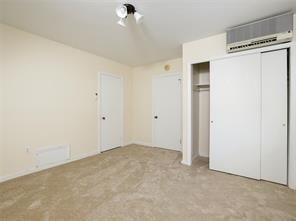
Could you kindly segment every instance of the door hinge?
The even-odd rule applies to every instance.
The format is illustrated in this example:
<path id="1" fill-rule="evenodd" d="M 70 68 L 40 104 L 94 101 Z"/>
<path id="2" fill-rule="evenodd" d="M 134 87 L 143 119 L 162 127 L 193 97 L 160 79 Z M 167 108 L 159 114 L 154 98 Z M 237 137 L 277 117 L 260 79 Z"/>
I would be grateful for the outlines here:
<path id="1" fill-rule="evenodd" d="M 180 139 L 180 143 L 182 146 L 182 139 Z"/>

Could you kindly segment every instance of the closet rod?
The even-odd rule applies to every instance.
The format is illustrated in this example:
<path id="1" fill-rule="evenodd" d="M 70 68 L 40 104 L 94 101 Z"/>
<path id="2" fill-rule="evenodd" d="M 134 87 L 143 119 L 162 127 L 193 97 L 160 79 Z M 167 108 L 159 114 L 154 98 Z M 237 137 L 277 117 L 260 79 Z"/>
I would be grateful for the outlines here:
<path id="1" fill-rule="evenodd" d="M 198 92 L 205 91 L 210 91 L 210 89 L 209 88 L 206 88 L 202 89 L 194 89 L 192 90 Z"/>

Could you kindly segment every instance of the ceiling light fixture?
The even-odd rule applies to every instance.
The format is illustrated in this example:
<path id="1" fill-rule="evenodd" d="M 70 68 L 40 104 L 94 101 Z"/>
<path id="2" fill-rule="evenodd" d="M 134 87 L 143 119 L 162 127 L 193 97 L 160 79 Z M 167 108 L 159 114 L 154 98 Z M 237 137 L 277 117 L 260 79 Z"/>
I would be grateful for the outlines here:
<path id="1" fill-rule="evenodd" d="M 126 26 L 125 22 L 123 18 L 119 18 L 121 19 L 116 23 L 124 27 L 126 27 Z"/>
<path id="2" fill-rule="evenodd" d="M 116 8 L 116 12 L 117 16 L 121 18 L 122 19 L 126 17 L 127 17 L 128 13 L 127 12 L 127 7 L 125 5 L 121 5 Z"/>
<path id="3" fill-rule="evenodd" d="M 142 23 L 143 19 L 144 16 L 141 14 L 137 12 L 134 13 L 134 17 L 135 19 L 137 24 L 138 24 Z"/>
<path id="4" fill-rule="evenodd" d="M 144 16 L 138 12 L 136 10 L 134 6 L 130 4 L 122 4 L 124 5 L 119 5 L 116 9 L 116 13 L 117 15 L 120 19 L 117 23 L 122 26 L 125 27 L 126 27 L 125 21 L 127 18 L 129 14 L 133 14 L 137 24 L 140 24 L 143 20 L 143 18 Z"/>

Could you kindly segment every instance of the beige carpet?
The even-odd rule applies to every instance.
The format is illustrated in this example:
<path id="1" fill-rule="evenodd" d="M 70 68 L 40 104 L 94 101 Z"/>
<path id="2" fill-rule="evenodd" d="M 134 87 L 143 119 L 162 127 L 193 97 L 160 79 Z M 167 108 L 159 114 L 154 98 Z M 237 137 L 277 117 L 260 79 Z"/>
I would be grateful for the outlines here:
<path id="1" fill-rule="evenodd" d="M 37 173 L 0 184 L 0 220 L 27 220 L 31 221 L 38 220 L 118 220 L 122 221 L 129 220 L 152 220 L 167 221 L 174 220 L 178 221 L 195 220 L 241 220 L 262 221 L 277 220 L 281 221 L 290 220 L 296 220 L 296 193 L 284 186 L 266 182 L 253 180 L 208 170 L 208 163 L 201 160 L 196 160 L 191 168 L 180 164 L 181 156 L 178 152 L 132 145 L 114 150 L 92 157 L 45 171 Z"/>

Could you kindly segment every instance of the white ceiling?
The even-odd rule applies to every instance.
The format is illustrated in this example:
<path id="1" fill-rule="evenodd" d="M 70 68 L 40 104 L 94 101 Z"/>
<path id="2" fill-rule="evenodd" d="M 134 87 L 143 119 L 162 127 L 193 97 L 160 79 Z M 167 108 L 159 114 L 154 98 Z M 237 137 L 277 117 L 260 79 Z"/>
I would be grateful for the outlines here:
<path id="1" fill-rule="evenodd" d="M 223 32 L 226 28 L 290 10 L 296 9 L 296 0 L 131 0 L 127 1 L 113 0 L 0 0 L 2 4 L 2 22 L 53 40 L 132 66 L 136 66 L 173 58 L 182 57 L 182 43 L 203 38 L 215 34 Z M 130 19 L 128 27 L 124 28 L 116 24 L 118 19 L 115 13 L 115 9 L 119 2 L 130 3 L 134 4 L 140 13 L 145 15 L 144 22 L 140 25 L 136 25 L 133 19 Z"/>

